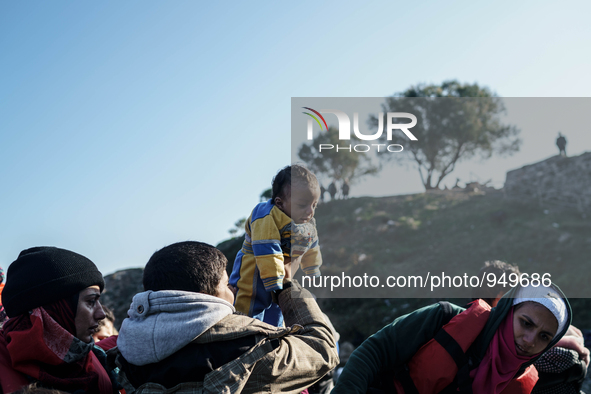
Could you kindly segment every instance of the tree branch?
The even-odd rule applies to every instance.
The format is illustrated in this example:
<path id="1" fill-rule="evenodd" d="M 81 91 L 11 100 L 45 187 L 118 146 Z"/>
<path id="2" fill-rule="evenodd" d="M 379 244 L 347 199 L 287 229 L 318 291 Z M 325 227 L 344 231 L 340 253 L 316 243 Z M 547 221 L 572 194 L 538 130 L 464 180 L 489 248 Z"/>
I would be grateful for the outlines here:
<path id="1" fill-rule="evenodd" d="M 453 171 L 455 168 L 455 164 L 461 155 L 462 153 L 462 148 L 464 145 L 464 143 L 460 143 L 453 157 L 447 165 L 442 170 L 437 183 L 435 187 L 439 187 L 439 185 L 443 178 Z"/>

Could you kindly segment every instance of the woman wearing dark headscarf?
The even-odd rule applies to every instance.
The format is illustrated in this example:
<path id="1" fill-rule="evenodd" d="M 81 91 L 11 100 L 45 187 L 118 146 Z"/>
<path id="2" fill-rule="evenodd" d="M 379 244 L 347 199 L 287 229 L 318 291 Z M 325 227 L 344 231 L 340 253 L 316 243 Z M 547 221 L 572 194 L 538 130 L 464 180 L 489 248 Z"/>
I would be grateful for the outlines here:
<path id="1" fill-rule="evenodd" d="M 555 286 L 529 286 L 510 290 L 492 310 L 483 300 L 476 300 L 466 309 L 450 304 L 434 304 L 399 318 L 368 339 L 351 355 L 332 393 L 365 393 L 378 376 L 382 375 L 382 389 L 399 394 L 417 392 L 423 394 L 431 393 L 522 394 L 530 393 L 539 377 L 532 364 L 546 351 L 556 344 L 568 329 L 571 319 L 570 305 L 561 290 Z"/>
<path id="2" fill-rule="evenodd" d="M 114 377 L 104 368 L 105 352 L 94 345 L 92 335 L 100 320 L 105 317 L 99 299 L 104 286 L 104 280 L 94 263 L 85 257 L 70 251 L 53 247 L 36 247 L 21 252 L 16 260 L 8 267 L 6 284 L 2 296 L 4 306 L 9 319 L 0 332 L 0 387 L 5 394 L 15 391 L 33 382 L 38 382 L 41 386 L 69 392 L 81 392 L 109 394 L 115 392 Z"/>

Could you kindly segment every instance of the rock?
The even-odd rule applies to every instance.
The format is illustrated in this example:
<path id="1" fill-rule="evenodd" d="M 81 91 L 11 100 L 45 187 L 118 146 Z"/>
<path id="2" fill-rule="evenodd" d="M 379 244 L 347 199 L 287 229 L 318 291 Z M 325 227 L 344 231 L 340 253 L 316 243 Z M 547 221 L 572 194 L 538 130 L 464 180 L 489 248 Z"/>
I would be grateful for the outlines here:
<path id="1" fill-rule="evenodd" d="M 558 206 L 574 208 L 582 212 L 591 211 L 591 151 L 578 156 L 570 157 L 555 156 L 543 161 L 507 172 L 504 190 L 507 198 L 521 199 L 528 198 L 537 201 L 541 204 L 550 203 Z"/>
<path id="2" fill-rule="evenodd" d="M 118 271 L 104 277 L 105 281 L 105 289 L 101 297 L 101 303 L 113 310 L 116 319 L 115 326 L 119 331 L 122 321 L 127 317 L 127 313 L 134 295 L 143 291 L 143 285 L 142 281 L 143 275 L 143 268 L 135 268 Z"/>
<path id="3" fill-rule="evenodd" d="M 382 233 L 387 231 L 389 227 L 387 224 L 385 224 L 378 226 L 376 229 L 376 230 L 378 233 Z"/>
<path id="4" fill-rule="evenodd" d="M 562 243 L 566 241 L 571 238 L 571 234 L 569 233 L 562 233 L 558 239 L 558 242 L 561 243 Z"/>

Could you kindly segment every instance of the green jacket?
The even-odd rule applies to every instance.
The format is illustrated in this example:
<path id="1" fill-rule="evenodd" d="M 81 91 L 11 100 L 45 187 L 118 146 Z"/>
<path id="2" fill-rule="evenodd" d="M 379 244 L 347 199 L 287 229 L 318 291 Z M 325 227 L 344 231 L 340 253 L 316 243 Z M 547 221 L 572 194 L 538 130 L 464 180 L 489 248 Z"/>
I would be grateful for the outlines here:
<path id="1" fill-rule="evenodd" d="M 206 374 L 203 381 L 175 381 L 176 386 L 167 388 L 150 380 L 138 387 L 134 387 L 128 374 L 131 370 L 126 368 L 120 357 L 118 361 L 121 369 L 118 379 L 128 394 L 223 394 L 288 393 L 297 394 L 315 383 L 336 366 L 339 361 L 334 337 L 320 309 L 310 293 L 296 282 L 292 280 L 292 286 L 282 291 L 278 297 L 278 303 L 283 313 L 287 327 L 275 327 L 244 315 L 232 314 L 225 317 L 198 337 L 190 345 L 209 345 L 213 351 L 229 351 L 223 344 L 239 338 L 252 338 L 253 345 L 239 357 Z M 171 355 L 156 365 L 162 368 L 169 368 L 175 356 Z M 174 381 L 176 363 L 172 368 L 164 370 Z M 201 355 L 195 353 L 186 364 L 190 364 Z"/>
<path id="2" fill-rule="evenodd" d="M 426 343 L 433 338 L 444 323 L 446 316 L 440 304 L 433 304 L 398 318 L 367 339 L 353 352 L 337 382 L 333 392 L 337 394 L 346 393 L 365 393 L 370 385 L 381 371 L 398 367 L 409 361 L 418 350 Z M 495 332 L 512 307 L 513 295 L 518 288 L 513 288 L 503 296 L 496 307 L 492 309 L 485 327 L 470 349 L 470 355 L 478 365 L 486 353 L 487 348 L 493 337 Z M 547 350 L 556 344 L 561 337 L 565 334 L 571 321 L 572 312 L 568 301 L 560 289 L 555 286 L 562 295 L 566 304 L 568 313 L 568 322 L 562 332 L 555 336 L 546 349 Z M 451 303 L 453 312 L 458 314 L 466 309 Z M 523 369 L 536 361 L 539 355 L 522 366 Z"/>

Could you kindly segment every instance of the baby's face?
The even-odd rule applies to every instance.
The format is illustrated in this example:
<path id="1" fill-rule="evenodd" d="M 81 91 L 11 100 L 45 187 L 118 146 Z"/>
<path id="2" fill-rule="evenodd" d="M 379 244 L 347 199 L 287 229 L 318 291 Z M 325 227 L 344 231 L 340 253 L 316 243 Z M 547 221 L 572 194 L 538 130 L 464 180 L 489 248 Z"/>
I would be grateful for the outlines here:
<path id="1" fill-rule="evenodd" d="M 292 219 L 297 224 L 301 224 L 309 222 L 312 219 L 320 197 L 320 190 L 318 185 L 311 185 L 300 182 L 294 182 L 291 187 L 290 193 L 283 199 L 278 198 L 276 205 Z"/>

